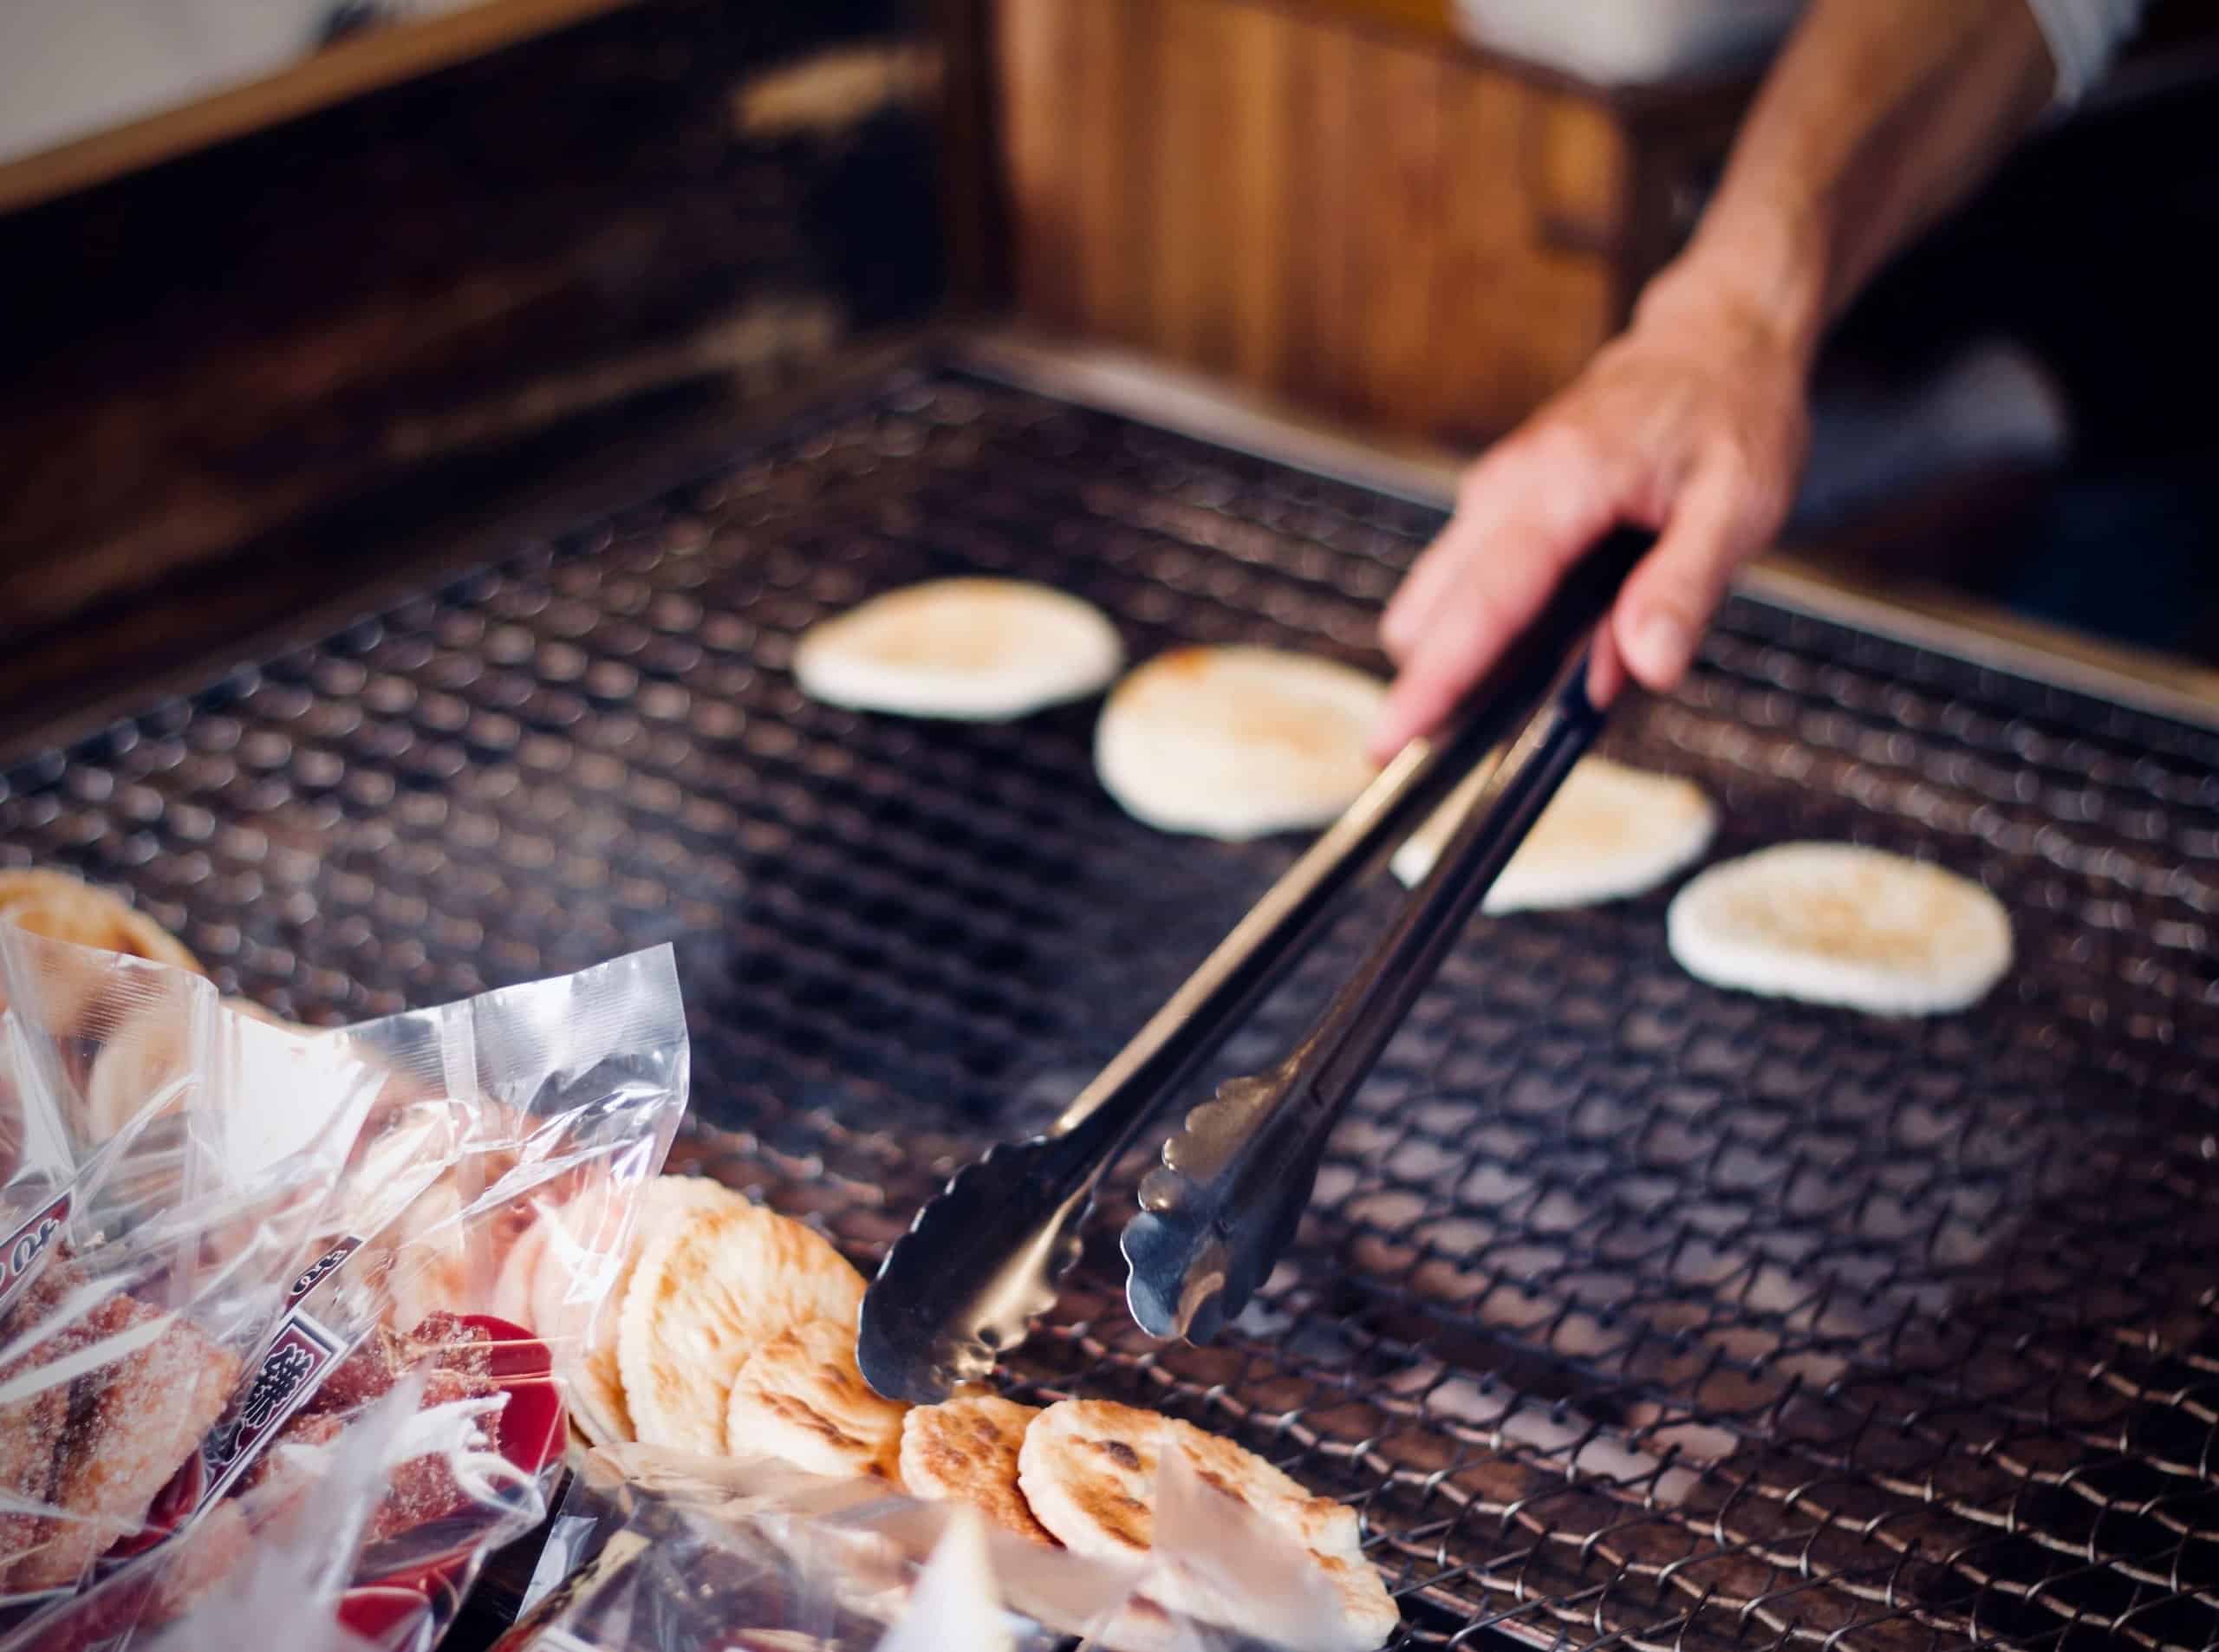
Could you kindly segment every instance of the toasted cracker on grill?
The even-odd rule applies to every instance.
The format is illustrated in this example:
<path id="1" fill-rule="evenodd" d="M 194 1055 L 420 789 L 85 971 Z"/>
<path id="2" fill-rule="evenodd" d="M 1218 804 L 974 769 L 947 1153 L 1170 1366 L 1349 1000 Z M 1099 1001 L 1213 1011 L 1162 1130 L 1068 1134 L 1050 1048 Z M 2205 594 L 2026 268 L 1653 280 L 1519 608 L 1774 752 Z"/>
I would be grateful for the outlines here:
<path id="1" fill-rule="evenodd" d="M 719 1202 L 684 1212 L 648 1238 L 627 1291 L 619 1327 L 619 1363 L 627 1407 L 641 1441 L 714 1454 L 723 1447 L 727 1402 L 739 1368 L 754 1350 L 796 1324 L 822 1318 L 853 1324 L 866 1286 L 862 1277 L 830 1243 L 804 1226 L 745 1200 L 737 1206 Z"/>
<path id="2" fill-rule="evenodd" d="M 1848 843 L 1800 842 L 1778 845 L 1708 869 L 1679 892 L 1668 911 L 1668 941 L 1674 957 L 1690 973 L 1713 985 L 1887 1014 L 1923 1015 L 1966 1008 L 1986 993 L 2008 968 L 2014 953 L 2010 919 L 2001 903 L 1979 885 L 1933 865 Z"/>
<path id="3" fill-rule="evenodd" d="M 930 581 L 887 593 L 812 628 L 796 645 L 792 665 L 804 692 L 827 703 L 918 716 L 990 721 L 1016 719 L 1045 706 L 1089 696 L 1110 681 L 1123 664 L 1123 648 L 1115 628 L 1092 604 L 1050 587 L 1008 579 L 966 577 Z"/>
<path id="4" fill-rule="evenodd" d="M 1250 1451 L 1181 1421 L 1109 1402 L 1070 1400 L 1050 1407 L 1028 1427 L 1019 1454 L 1019 1483 L 1030 1508 L 1047 1530 L 1075 1551 L 1114 1559 L 1143 1557 L 1154 1545 L 1155 1476 L 1161 1452 L 1181 1450 L 1202 1481 L 1280 1529 L 1302 1546 L 1320 1568 L 1342 1608 L 1346 1644 L 1374 1646 L 1391 1633 L 1400 1616 L 1376 1572 L 1362 1554 L 1359 1523 L 1353 1511 L 1334 1499 L 1315 1497 L 1298 1482 Z M 1149 1582 L 1150 1596 L 1175 1610 L 1198 1603 L 1178 1599 L 1178 1574 L 1169 1571 Z"/>
<path id="5" fill-rule="evenodd" d="M 571 1414 L 584 1434 L 597 1444 L 615 1444 L 637 1438 L 623 1388 L 619 1349 L 622 1310 L 639 1259 L 648 1240 L 663 1227 L 692 1210 L 716 1207 L 736 1208 L 748 1206 L 745 1196 L 708 1178 L 667 1175 L 650 1179 L 641 1190 L 634 1224 L 608 1295 L 596 1313 L 583 1347 L 556 1350 L 569 1390 Z M 551 1282 L 542 1282 L 535 1291 L 552 1288 Z"/>
<path id="6" fill-rule="evenodd" d="M 207 972 L 185 945 L 157 923 L 116 896 L 63 873 L 43 869 L 0 871 L 0 920 L 49 938 L 149 959 L 205 975 Z"/>
<path id="7" fill-rule="evenodd" d="M 937 1404 L 912 1408 L 903 1420 L 898 1467 L 902 1484 L 913 1495 L 934 1500 L 960 1501 L 977 1508 L 1005 1530 L 1044 1545 L 1055 1546 L 1057 1541 L 1035 1516 L 1018 1487 L 1019 1452 L 1026 1430 L 1041 1410 L 994 1395 L 959 1396 Z"/>
<path id="8" fill-rule="evenodd" d="M 47 1519 L 35 1550 L 17 1561 L 8 1573 L 9 1587 L 25 1591 L 71 1584 L 115 1540 L 137 1530 L 151 1504 L 220 1415 L 239 1375 L 239 1361 L 187 1320 L 172 1319 L 152 1341 L 75 1379 L 70 1385 L 68 1420 L 49 1500 L 72 1518 Z M 83 1322 L 93 1341 L 120 1337 L 161 1321 L 161 1311 L 120 1293 L 100 1304 Z"/>
<path id="9" fill-rule="evenodd" d="M 1487 894 L 1482 909 L 1491 914 L 1585 906 L 1637 895 L 1664 881 L 1702 855 L 1715 834 L 1718 812 L 1706 795 L 1691 782 L 1590 756 L 1578 762 Z M 1475 772 L 1396 850 L 1390 865 L 1395 875 L 1408 886 L 1422 881 L 1491 772 L 1483 768 Z"/>
<path id="10" fill-rule="evenodd" d="M 1158 656 L 1129 673 L 1110 694 L 1096 727 L 1096 762 L 1103 785 L 1129 813 L 1161 829 L 1237 840 L 1323 824 L 1338 815 L 1373 777 L 1366 744 L 1385 692 L 1378 680 L 1330 660 L 1262 647 L 1230 646 L 1178 649 Z"/>
<path id="11" fill-rule="evenodd" d="M 883 1398 L 872 1390 L 856 1367 L 854 1322 L 818 1319 L 796 1324 L 762 1344 L 745 1362 L 734 1381 L 726 1415 L 726 1450 L 734 1456 L 769 1455 L 826 1475 L 882 1479 L 899 1486 L 905 1403 Z"/>

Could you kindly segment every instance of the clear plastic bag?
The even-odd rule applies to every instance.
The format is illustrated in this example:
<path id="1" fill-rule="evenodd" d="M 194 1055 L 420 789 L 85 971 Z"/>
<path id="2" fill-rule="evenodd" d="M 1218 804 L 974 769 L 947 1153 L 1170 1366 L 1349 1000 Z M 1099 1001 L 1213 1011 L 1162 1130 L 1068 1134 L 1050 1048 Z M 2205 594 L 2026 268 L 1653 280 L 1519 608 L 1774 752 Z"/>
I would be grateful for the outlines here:
<path id="1" fill-rule="evenodd" d="M 1168 1612 L 1147 1597 L 1151 1568 L 1096 1561 L 979 1526 L 970 1509 L 889 1493 L 882 1481 L 825 1480 L 769 1460 L 708 1460 L 629 1445 L 588 1454 L 554 1522 L 524 1612 L 497 1652 L 715 1652 L 725 1648 L 764 1652 L 902 1652 L 920 1647 L 983 1646 L 1033 1652 L 1066 1645 L 1071 1637 L 1121 1652 L 1272 1652 L 1274 1643 Z M 1221 1522 L 1238 1508 L 1194 1480 L 1179 1488 L 1180 1508 L 1160 1507 L 1159 1548 L 1178 1545 L 1181 1565 L 1209 1577 L 1237 1577 L 1241 1605 L 1289 1619 L 1311 1599 L 1297 1559 L 1250 1521 Z"/>
<path id="2" fill-rule="evenodd" d="M 6 1050 L 0 1142 L 0 1622 L 10 1622 L 78 1586 L 99 1567 L 160 1538 L 192 1509 L 200 1486 L 199 1444 L 279 1314 L 302 1248 L 320 1222 L 381 1076 L 355 1050 L 225 1009 L 210 982 L 174 968 L 37 937 L 0 924 L 0 1037 Z"/>
<path id="3" fill-rule="evenodd" d="M 263 1643 L 281 1626 L 290 1652 L 368 1652 L 422 1645 L 435 1614 L 422 1592 L 354 1585 L 352 1563 L 396 1473 L 414 1454 L 425 1377 L 419 1373 L 368 1407 L 343 1438 L 295 1462 L 291 1473 L 228 1499 L 167 1544 L 149 1551 L 16 1633 L 10 1642 L 21 1652 L 79 1652 L 129 1645 L 146 1652 L 229 1652 Z"/>
<path id="4" fill-rule="evenodd" d="M 488 1551 L 539 1524 L 565 1436 L 563 1402 L 556 1375 L 603 1311 L 643 1191 L 665 1159 L 687 1100 L 688 1048 L 673 955 L 664 946 L 566 976 L 351 1028 L 338 1037 L 384 1075 L 383 1086 L 270 1350 L 210 1441 L 211 1492 L 256 1493 L 348 1437 L 368 1409 L 407 1379 L 420 1382 L 420 1413 L 410 1426 L 418 1451 L 396 1461 L 384 1494 L 365 1520 L 351 1574 L 355 1587 L 423 1597 L 433 1614 L 418 1645 L 433 1641 Z"/>

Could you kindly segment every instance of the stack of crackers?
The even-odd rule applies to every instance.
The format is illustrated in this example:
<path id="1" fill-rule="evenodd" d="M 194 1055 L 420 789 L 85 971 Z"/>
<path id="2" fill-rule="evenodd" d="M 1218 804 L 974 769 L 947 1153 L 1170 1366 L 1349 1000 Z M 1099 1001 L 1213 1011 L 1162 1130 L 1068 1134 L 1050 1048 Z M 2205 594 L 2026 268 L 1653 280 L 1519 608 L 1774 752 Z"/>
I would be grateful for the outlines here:
<path id="1" fill-rule="evenodd" d="M 1156 1470 L 1167 1450 L 1182 1453 L 1204 1483 L 1293 1540 L 1316 1567 L 1340 1613 L 1315 1643 L 1366 1652 L 1393 1633 L 1399 1613 L 1362 1549 L 1358 1517 L 1345 1504 L 1318 1496 L 1254 1454 L 1183 1421 L 1110 1402 L 1071 1399 L 1038 1408 L 982 1391 L 963 1392 L 940 1404 L 913 1407 L 877 1395 L 857 1369 L 855 1329 L 866 1285 L 862 1276 L 821 1235 L 710 1180 L 663 1176 L 649 1186 L 628 1259 L 572 1376 L 573 1415 L 599 1444 L 632 1441 L 713 1455 L 774 1458 L 822 1474 L 875 1479 L 920 1499 L 966 1502 L 1002 1528 L 1036 1543 L 1110 1560 L 1143 1560 L 1154 1547 Z M 1157 1605 L 1201 1616 L 1223 1615 L 1223 1602 L 1181 1598 L 1175 1573 L 1147 1584 Z"/>

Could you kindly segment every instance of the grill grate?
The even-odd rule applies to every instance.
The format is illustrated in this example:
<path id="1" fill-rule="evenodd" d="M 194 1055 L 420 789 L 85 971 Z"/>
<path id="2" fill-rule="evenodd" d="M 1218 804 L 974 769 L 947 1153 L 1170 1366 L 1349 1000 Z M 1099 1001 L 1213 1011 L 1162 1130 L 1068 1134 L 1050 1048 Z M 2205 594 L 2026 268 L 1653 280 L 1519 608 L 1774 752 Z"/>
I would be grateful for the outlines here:
<path id="1" fill-rule="evenodd" d="M 1155 1346 L 1124 1317 L 1113 1239 L 1133 1177 L 1113 1187 L 1074 1288 L 1010 1375 L 1023 1389 L 1136 1398 L 1238 1436 L 1357 1506 L 1420 1642 L 1672 1645 L 2203 1647 L 2219 1638 L 2219 1337 L 2214 1324 L 2219 1099 L 2219 736 L 1740 598 L 1683 692 L 1620 717 L 1606 744 L 1629 760 L 1694 776 L 1724 805 L 1721 855 L 1795 836 L 1840 836 L 1937 858 L 1994 888 L 2015 914 L 2021 960 L 1992 999 L 1966 1016 L 1903 1025 L 1710 991 L 1669 963 L 1658 896 L 1585 912 L 1477 920 L 1337 1136 L 1297 1249 L 1219 1346 Z M 988 1140 L 1041 1123 L 1238 917 L 1292 851 L 1168 840 L 1122 816 L 1092 782 L 1085 706 L 999 728 L 905 723 L 805 704 L 784 669 L 801 628 L 879 588 L 967 569 L 1043 576 L 1104 605 L 1141 655 L 1177 641 L 1264 640 L 1365 662 L 1372 615 L 1436 519 L 1421 508 L 960 374 L 912 369 L 735 459 L 726 472 L 140 716 L 0 778 L 0 859 L 62 862 L 133 889 L 237 988 L 309 1018 L 359 1018 L 676 940 L 696 1032 L 696 1155 L 875 1257 L 940 1179 Z M 1375 888 L 1239 1036 L 1219 1070 L 1240 1070 L 1281 1048 L 1389 909 Z"/>

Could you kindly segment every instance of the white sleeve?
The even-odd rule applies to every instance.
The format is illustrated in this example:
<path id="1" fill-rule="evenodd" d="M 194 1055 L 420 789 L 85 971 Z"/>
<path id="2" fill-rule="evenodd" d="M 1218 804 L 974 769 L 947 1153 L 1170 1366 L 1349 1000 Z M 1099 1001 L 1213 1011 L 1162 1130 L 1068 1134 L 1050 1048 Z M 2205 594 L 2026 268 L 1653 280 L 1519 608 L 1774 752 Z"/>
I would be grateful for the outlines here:
<path id="1" fill-rule="evenodd" d="M 2056 96 L 2060 103 L 2076 102 L 2106 71 L 2139 23 L 2145 0 L 2027 0 L 2047 43 L 2056 70 Z"/>

